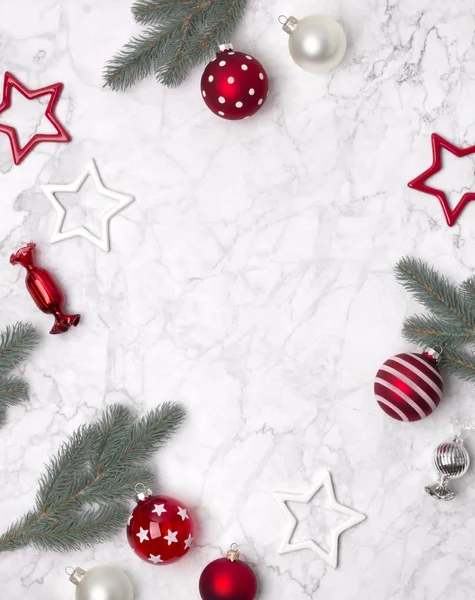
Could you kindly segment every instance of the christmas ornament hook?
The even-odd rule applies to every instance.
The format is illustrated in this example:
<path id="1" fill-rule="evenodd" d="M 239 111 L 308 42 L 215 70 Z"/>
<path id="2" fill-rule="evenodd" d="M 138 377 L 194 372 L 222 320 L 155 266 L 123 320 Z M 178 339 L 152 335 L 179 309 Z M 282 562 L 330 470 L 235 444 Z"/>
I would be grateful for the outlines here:
<path id="1" fill-rule="evenodd" d="M 74 570 L 75 569 L 71 566 L 68 566 L 64 568 L 66 575 L 71 576 L 73 574 Z"/>

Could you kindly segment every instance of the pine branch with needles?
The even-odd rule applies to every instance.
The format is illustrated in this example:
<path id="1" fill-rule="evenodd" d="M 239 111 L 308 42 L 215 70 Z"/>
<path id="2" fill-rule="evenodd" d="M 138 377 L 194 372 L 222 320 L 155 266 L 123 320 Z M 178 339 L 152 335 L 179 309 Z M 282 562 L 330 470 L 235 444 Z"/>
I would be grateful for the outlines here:
<path id="1" fill-rule="evenodd" d="M 443 350 L 440 365 L 441 369 L 462 379 L 475 383 L 475 276 L 470 277 L 459 286 L 453 285 L 448 279 L 420 260 L 405 257 L 401 259 L 395 269 L 396 278 L 423 306 L 429 314 L 411 316 L 404 321 L 403 336 L 410 342 L 423 347 L 439 347 Z"/>
<path id="2" fill-rule="evenodd" d="M 37 332 L 31 324 L 19 322 L 13 326 L 6 328 L 0 335 L 0 427 L 4 425 L 6 421 L 6 416 L 8 407 L 18 404 L 27 399 L 28 391 L 27 385 L 23 379 L 17 376 L 10 374 L 26 359 L 37 344 L 39 338 Z"/>
<path id="3" fill-rule="evenodd" d="M 148 487 L 152 485 L 154 477 L 147 463 L 154 453 L 172 436 L 184 419 L 184 410 L 172 403 L 165 403 L 139 419 L 135 418 L 130 409 L 118 404 L 110 406 L 97 421 L 77 429 L 61 447 L 46 467 L 39 480 L 34 507 L 9 528 L 0 538 L 0 552 L 31 546 L 40 549 L 61 551 L 76 550 L 107 540 L 123 529 L 127 519 L 127 501 L 135 496 L 135 487 L 139 482 Z"/>
<path id="4" fill-rule="evenodd" d="M 175 87 L 181 84 L 193 68 L 212 57 L 219 45 L 228 41 L 244 14 L 247 0 L 136 0 L 132 7 L 132 13 L 137 23 L 145 27 L 144 31 L 130 40 L 106 65 L 104 69 L 105 84 L 115 90 L 125 90 L 154 73 L 158 82 L 170 87 Z"/>

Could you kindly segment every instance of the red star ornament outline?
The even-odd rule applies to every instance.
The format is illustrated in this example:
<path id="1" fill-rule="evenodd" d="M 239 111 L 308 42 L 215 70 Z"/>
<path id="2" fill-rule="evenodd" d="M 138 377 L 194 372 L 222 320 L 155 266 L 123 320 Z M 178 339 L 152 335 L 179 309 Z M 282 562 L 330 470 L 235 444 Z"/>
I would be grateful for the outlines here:
<path id="1" fill-rule="evenodd" d="M 55 115 L 54 111 L 62 91 L 63 87 L 63 83 L 57 83 L 35 90 L 30 90 L 27 88 L 9 72 L 5 72 L 3 87 L 3 99 L 0 105 L 0 115 L 11 106 L 11 94 L 13 87 L 28 99 L 34 99 L 50 93 L 51 96 L 45 111 L 45 115 L 56 130 L 56 134 L 47 134 L 35 133 L 25 146 L 21 147 L 15 128 L 0 123 L 0 132 L 4 133 L 8 136 L 10 143 L 14 162 L 17 166 L 36 145 L 42 142 L 67 142 L 71 141 L 71 137 Z"/>
<path id="2" fill-rule="evenodd" d="M 443 190 L 429 186 L 424 182 L 428 179 L 442 168 L 442 162 L 441 149 L 444 148 L 459 158 L 467 156 L 475 152 L 475 146 L 471 146 L 466 148 L 459 148 L 448 141 L 438 134 L 433 133 L 431 137 L 432 141 L 432 146 L 433 160 L 432 164 L 428 169 L 407 184 L 411 188 L 437 197 L 442 207 L 447 223 L 449 227 L 453 226 L 456 221 L 467 204 L 475 199 L 475 192 L 466 192 L 452 211 L 450 207 L 446 194 Z"/>

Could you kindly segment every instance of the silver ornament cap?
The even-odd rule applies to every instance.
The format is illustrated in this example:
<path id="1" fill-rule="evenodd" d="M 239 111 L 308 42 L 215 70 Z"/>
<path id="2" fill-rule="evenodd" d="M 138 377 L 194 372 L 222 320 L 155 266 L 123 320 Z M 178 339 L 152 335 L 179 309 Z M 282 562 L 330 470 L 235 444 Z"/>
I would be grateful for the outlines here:
<path id="1" fill-rule="evenodd" d="M 448 501 L 452 500 L 456 494 L 450 490 L 447 484 L 450 480 L 462 477 L 467 471 L 470 465 L 470 458 L 461 438 L 456 438 L 451 442 L 446 442 L 439 445 L 434 452 L 434 464 L 439 474 L 438 481 L 432 485 L 424 487 L 426 492 L 437 499 Z"/>
<path id="2" fill-rule="evenodd" d="M 147 489 L 144 484 L 138 482 L 135 486 L 135 491 L 136 493 L 135 498 L 136 502 L 139 502 L 143 501 L 154 494 L 150 488 Z"/>

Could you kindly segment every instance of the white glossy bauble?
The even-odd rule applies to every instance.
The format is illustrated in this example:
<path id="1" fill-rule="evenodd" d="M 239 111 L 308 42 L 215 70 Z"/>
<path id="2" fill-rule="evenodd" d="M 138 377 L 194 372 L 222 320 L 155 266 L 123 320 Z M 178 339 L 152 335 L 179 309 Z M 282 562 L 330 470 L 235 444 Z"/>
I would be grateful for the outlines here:
<path id="1" fill-rule="evenodd" d="M 76 586 L 76 600 L 133 600 L 133 590 L 131 582 L 125 573 L 116 567 L 110 566 L 100 566 L 88 570 Z"/>
<path id="2" fill-rule="evenodd" d="M 291 29 L 289 36 L 289 51 L 294 62 L 303 69 L 315 73 L 327 72 L 339 65 L 345 54 L 347 46 L 346 35 L 341 25 L 331 17 L 319 15 L 312 15 L 299 20 L 295 19 L 290 23 Z"/>

